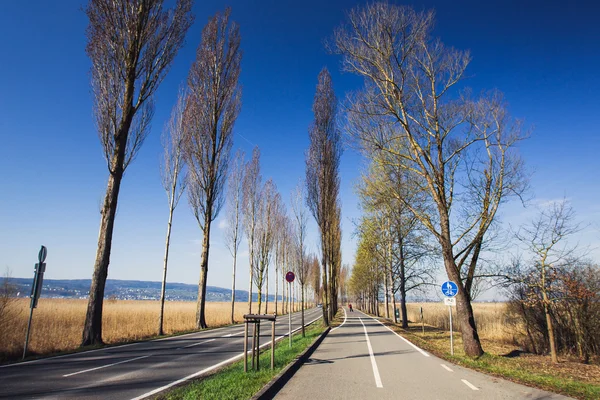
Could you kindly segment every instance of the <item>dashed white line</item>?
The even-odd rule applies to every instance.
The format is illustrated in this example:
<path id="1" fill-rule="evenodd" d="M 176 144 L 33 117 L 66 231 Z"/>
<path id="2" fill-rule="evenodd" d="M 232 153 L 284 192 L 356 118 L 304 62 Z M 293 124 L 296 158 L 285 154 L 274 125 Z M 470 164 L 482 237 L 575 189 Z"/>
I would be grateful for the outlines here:
<path id="1" fill-rule="evenodd" d="M 220 367 L 227 364 L 242 358 L 243 356 L 243 351 L 242 353 L 197 372 L 158 388 L 151 391 L 143 394 L 130 400 L 140 400 L 155 394 L 186 381 L 196 377 L 200 376 Z M 305 324 L 309 325 L 321 318 L 320 316 Z M 271 341 L 270 341 L 260 346 L 260 348 L 270 345 Z M 282 338 L 288 335 L 287 333 L 284 335 L 276 338 L 276 342 Z M 301 329 L 301 327 L 298 327 L 291 332 L 293 333 Z M 250 349 L 247 353 L 251 353 Z"/>
<path id="2" fill-rule="evenodd" d="M 478 388 L 466 380 L 465 379 L 461 379 L 462 382 L 466 385 L 473 390 L 477 391 L 480 389 Z"/>
<path id="3" fill-rule="evenodd" d="M 243 334 L 244 332 L 245 331 L 241 331 L 239 332 L 231 333 L 220 337 L 224 338 L 229 337 L 236 336 L 240 334 Z"/>
<path id="4" fill-rule="evenodd" d="M 426 357 L 430 357 L 430 355 L 426 352 L 418 347 L 408 340 L 397 333 L 377 319 L 372 317 L 370 317 L 379 323 L 391 332 L 393 333 L 418 351 L 423 355 Z"/>
<path id="5" fill-rule="evenodd" d="M 109 346 L 101 348 L 89 350 L 82 351 L 56 356 L 46 357 L 28 361 L 23 362 L 19 362 L 0 366 L 0 368 L 18 367 L 22 365 L 42 362 L 44 361 L 57 359 L 76 356 L 85 355 L 89 353 L 97 352 L 105 350 L 110 350 L 140 344 L 145 342 L 135 342 L 121 345 Z"/>
<path id="6" fill-rule="evenodd" d="M 67 377 L 97 370 L 109 367 L 116 365 L 125 363 L 145 358 L 152 356 L 150 355 L 146 355 L 148 356 L 143 356 L 131 359 L 118 362 L 93 368 L 76 372 L 68 374 L 63 375 L 63 377 Z"/>
<path id="7" fill-rule="evenodd" d="M 450 372 L 453 372 L 453 370 L 444 364 L 440 364 L 443 368 Z"/>
<path id="8" fill-rule="evenodd" d="M 217 339 L 210 339 L 208 340 L 192 344 L 182 347 L 179 348 L 187 348 L 192 347 L 203 344 L 213 341 Z"/>
<path id="9" fill-rule="evenodd" d="M 363 322 L 361 318 L 359 318 L 360 321 L 363 326 L 364 331 L 367 343 L 367 345 L 371 361 L 373 371 L 375 379 L 376 385 L 379 388 L 383 388 L 383 387 L 379 373 L 378 368 L 374 355 L 366 327 Z"/>

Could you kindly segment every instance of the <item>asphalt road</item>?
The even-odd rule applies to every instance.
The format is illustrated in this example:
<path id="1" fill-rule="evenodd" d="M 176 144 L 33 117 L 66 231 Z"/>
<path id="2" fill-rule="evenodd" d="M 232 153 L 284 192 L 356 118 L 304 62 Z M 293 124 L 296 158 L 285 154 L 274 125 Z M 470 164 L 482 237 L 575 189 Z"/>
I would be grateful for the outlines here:
<path id="1" fill-rule="evenodd" d="M 135 343 L 27 362 L 0 366 L 0 399 L 142 399 L 184 381 L 208 372 L 243 356 L 243 340 L 244 326 L 244 324 L 167 338 Z M 277 318 L 276 326 L 276 339 L 288 334 L 288 315 Z M 261 345 L 269 345 L 271 336 L 271 323 L 266 321 L 261 324 Z M 305 311 L 305 324 L 322 317 L 322 311 L 319 307 Z M 301 313 L 292 314 L 292 330 L 299 329 L 301 322 Z"/>
<path id="2" fill-rule="evenodd" d="M 294 399 L 374 399 L 419 400 L 440 399 L 517 400 L 524 399 L 551 400 L 568 399 L 567 397 L 538 390 L 463 368 L 436 357 L 418 348 L 373 318 L 356 310 L 352 313 L 346 312 L 347 317 L 343 325 L 331 331 L 311 357 L 279 392 L 274 398 L 279 400 Z"/>

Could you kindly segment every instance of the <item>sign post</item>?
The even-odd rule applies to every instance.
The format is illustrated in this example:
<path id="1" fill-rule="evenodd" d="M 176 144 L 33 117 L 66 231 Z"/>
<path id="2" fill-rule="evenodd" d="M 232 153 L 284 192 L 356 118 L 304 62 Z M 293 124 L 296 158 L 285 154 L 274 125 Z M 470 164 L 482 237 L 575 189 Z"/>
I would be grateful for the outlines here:
<path id="1" fill-rule="evenodd" d="M 41 294 L 43 283 L 43 276 L 45 271 L 46 265 L 45 260 L 47 256 L 47 248 L 42 245 L 40 250 L 38 254 L 38 260 L 39 262 L 35 264 L 34 274 L 34 278 L 32 284 L 30 307 L 30 311 L 27 328 L 24 349 L 22 359 L 25 359 L 28 347 L 33 311 L 37 306 L 38 300 Z"/>
<path id="2" fill-rule="evenodd" d="M 448 306 L 449 312 L 450 335 L 450 339 L 451 355 L 454 355 L 453 342 L 453 336 L 452 313 L 452 308 L 456 303 L 455 297 L 458 292 L 458 287 L 456 283 L 451 281 L 447 281 L 442 284 L 441 287 L 442 292 L 445 297 L 444 300 L 444 304 Z"/>
<path id="3" fill-rule="evenodd" d="M 292 271 L 288 271 L 285 276 L 286 280 L 289 284 L 289 292 L 291 295 L 291 287 L 292 283 L 295 279 L 295 275 Z M 291 311 L 290 304 L 288 304 L 288 309 L 289 331 L 289 346 L 291 349 L 292 345 L 291 322 Z M 291 300 L 291 296 L 288 296 L 288 302 L 292 301 Z"/>

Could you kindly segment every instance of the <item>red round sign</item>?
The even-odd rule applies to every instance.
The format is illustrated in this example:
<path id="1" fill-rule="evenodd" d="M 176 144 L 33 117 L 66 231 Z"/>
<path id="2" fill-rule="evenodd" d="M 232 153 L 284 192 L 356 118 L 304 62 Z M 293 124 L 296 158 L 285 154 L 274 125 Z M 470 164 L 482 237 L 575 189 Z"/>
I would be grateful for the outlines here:
<path id="1" fill-rule="evenodd" d="M 295 278 L 295 274 L 291 271 L 289 271 L 288 273 L 287 271 L 285 278 L 287 282 L 291 283 L 293 282 Z"/>

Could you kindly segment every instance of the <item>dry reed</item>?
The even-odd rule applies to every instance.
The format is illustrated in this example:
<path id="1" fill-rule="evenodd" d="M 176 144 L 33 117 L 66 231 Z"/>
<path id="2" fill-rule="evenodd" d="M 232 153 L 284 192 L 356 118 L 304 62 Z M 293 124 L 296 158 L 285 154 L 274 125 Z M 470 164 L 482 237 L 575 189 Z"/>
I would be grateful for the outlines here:
<path id="1" fill-rule="evenodd" d="M 62 299 L 50 299 L 42 298 L 34 311 L 29 348 L 31 354 L 48 354 L 76 349 L 80 344 L 87 303 L 87 300 Z M 155 336 L 157 331 L 159 301 L 108 300 L 104 301 L 103 320 L 103 340 L 108 344 L 137 340 Z M 15 317 L 11 327 L 0 330 L 0 360 L 13 359 L 22 354 L 29 310 L 29 299 L 20 299 L 13 303 L 11 311 Z M 168 301 L 165 305 L 164 329 L 166 334 L 194 330 L 195 324 L 196 302 Z M 230 324 L 231 302 L 206 302 L 206 321 L 209 327 L 216 327 Z M 235 322 L 241 322 L 247 311 L 247 302 L 235 302 Z M 263 301 L 262 312 L 274 313 L 274 303 L 270 301 L 268 311 L 264 310 L 265 305 Z M 257 303 L 253 303 L 253 312 L 257 312 Z M 279 313 L 282 314 L 282 305 L 279 301 Z"/>
<path id="2" fill-rule="evenodd" d="M 516 331 L 519 330 L 514 321 L 508 313 L 506 303 L 472 303 L 473 307 L 475 319 L 480 337 L 491 340 L 496 340 L 506 342 L 514 342 Z M 441 303 L 407 303 L 408 321 L 415 323 L 421 323 L 420 310 L 422 306 L 423 309 L 423 322 L 428 325 L 444 330 L 449 330 L 449 316 L 448 307 Z M 453 307 L 453 327 L 456 331 L 460 328 L 456 318 L 456 307 Z M 385 306 L 380 306 L 380 315 L 385 316 Z M 391 304 L 390 306 L 390 317 L 393 317 Z"/>

